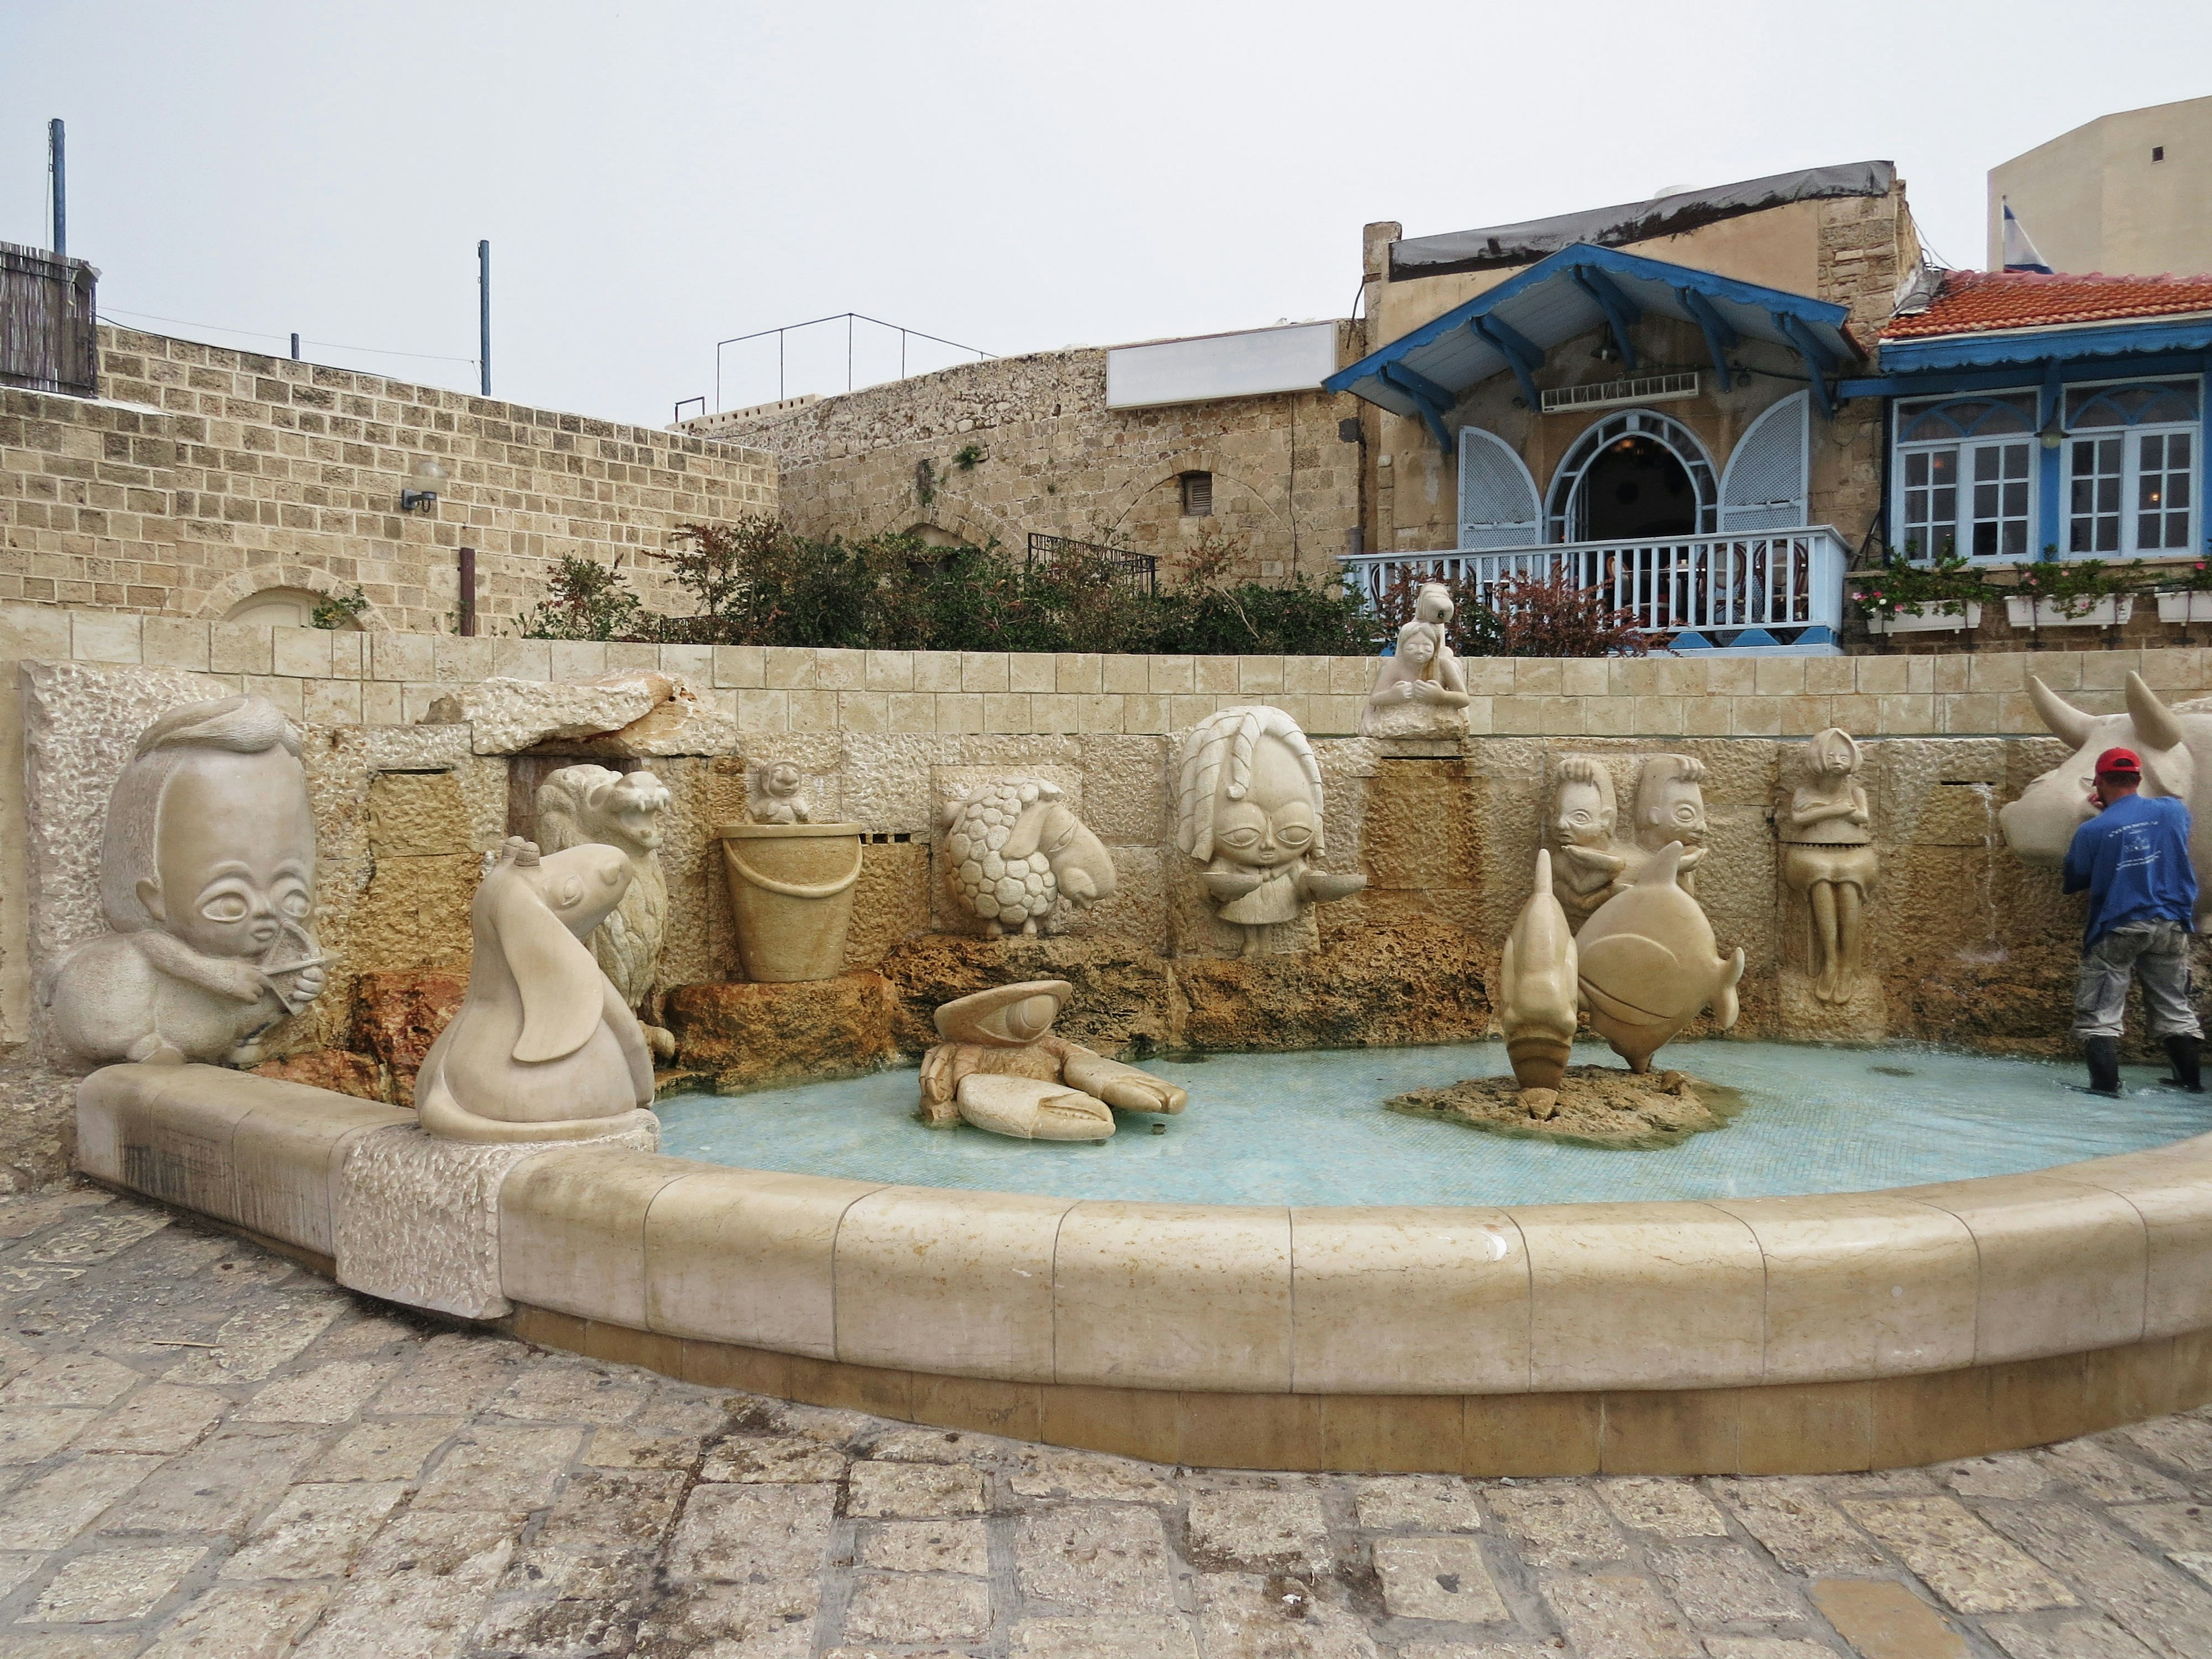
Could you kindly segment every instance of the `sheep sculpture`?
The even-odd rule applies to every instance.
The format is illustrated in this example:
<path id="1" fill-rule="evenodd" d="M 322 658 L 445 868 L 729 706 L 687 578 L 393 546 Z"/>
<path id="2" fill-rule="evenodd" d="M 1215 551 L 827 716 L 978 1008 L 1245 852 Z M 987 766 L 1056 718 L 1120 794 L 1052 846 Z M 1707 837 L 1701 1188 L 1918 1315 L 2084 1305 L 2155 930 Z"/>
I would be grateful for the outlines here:
<path id="1" fill-rule="evenodd" d="M 1062 896 L 1087 906 L 1111 896 L 1116 887 L 1113 860 L 1097 837 L 1075 816 L 1057 785 L 1038 779 L 1006 779 L 974 787 L 950 803 L 945 811 L 947 862 L 952 890 L 964 907 L 983 921 L 988 936 L 999 937 L 1012 930 L 1032 936 L 1048 925 Z"/>

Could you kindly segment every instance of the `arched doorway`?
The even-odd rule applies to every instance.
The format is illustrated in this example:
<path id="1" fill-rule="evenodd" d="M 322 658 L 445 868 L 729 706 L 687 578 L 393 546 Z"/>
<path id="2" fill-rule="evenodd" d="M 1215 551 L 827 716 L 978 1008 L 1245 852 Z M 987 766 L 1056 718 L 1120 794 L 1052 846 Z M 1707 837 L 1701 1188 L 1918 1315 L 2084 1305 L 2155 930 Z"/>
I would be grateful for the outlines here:
<path id="1" fill-rule="evenodd" d="M 1561 542 L 1663 540 L 1709 533 L 1714 529 L 1717 494 L 1715 471 L 1697 438 L 1678 422 L 1651 411 L 1629 410 L 1596 423 L 1577 441 L 1553 478 L 1548 514 L 1551 538 Z"/>
<path id="2" fill-rule="evenodd" d="M 305 587 L 277 586 L 262 589 L 231 607 L 222 619 L 226 622 L 302 628 L 314 625 L 315 611 L 331 597 Z M 330 623 L 337 631 L 363 631 L 356 614 L 341 611 Z"/>

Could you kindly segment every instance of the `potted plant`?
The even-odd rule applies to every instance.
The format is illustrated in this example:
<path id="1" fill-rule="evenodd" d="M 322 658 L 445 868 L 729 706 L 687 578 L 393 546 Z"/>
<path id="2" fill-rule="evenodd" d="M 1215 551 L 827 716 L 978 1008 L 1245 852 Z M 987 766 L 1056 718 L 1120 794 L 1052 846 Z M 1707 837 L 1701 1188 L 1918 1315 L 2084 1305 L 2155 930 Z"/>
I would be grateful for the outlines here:
<path id="1" fill-rule="evenodd" d="M 2212 622 L 2212 556 L 2196 561 L 2188 569 L 2176 573 L 2155 593 L 2160 623 L 2181 623 Z"/>
<path id="2" fill-rule="evenodd" d="M 1866 621 L 1870 633 L 1891 635 L 1922 631 L 1971 631 L 1980 624 L 1983 600 L 1990 596 L 1990 586 L 1972 565 L 1949 550 L 1929 564 L 1917 563 L 1917 543 L 1907 541 L 1905 560 L 1890 559 L 1875 569 L 1857 573 L 1846 580 L 1846 599 Z"/>
<path id="3" fill-rule="evenodd" d="M 2046 544 L 2043 559 L 2020 570 L 2016 592 L 2006 597 L 2008 619 L 2014 628 L 2035 629 L 2046 627 L 2121 625 L 2131 618 L 2134 602 L 2131 579 L 2141 576 L 2142 561 L 2135 562 L 2124 574 L 2112 571 L 2101 560 L 2058 561 L 2054 546 Z"/>

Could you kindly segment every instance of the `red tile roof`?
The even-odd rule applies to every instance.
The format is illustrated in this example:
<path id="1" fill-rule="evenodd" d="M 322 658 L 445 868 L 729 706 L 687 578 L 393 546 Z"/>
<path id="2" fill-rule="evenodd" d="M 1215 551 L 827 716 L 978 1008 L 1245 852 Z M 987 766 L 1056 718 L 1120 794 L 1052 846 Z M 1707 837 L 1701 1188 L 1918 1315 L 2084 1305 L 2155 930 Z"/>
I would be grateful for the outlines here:
<path id="1" fill-rule="evenodd" d="M 1897 315 L 1881 332 L 1884 340 L 2045 328 L 2212 311 L 2212 276 L 2073 275 L 1952 270 L 1946 273 L 1935 299 L 1924 312 Z"/>

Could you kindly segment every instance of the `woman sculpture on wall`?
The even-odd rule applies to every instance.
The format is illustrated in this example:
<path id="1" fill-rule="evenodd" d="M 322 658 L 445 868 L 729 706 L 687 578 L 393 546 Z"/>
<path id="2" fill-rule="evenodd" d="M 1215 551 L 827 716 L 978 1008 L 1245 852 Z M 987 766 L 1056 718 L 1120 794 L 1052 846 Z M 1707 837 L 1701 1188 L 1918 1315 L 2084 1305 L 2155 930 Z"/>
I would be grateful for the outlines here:
<path id="1" fill-rule="evenodd" d="M 1789 889 L 1805 896 L 1810 910 L 1814 995 L 1823 1003 L 1849 1001 L 1863 969 L 1863 924 L 1866 897 L 1877 878 L 1877 856 L 1872 846 L 1867 797 L 1856 775 L 1862 762 L 1860 747 L 1848 732 L 1832 726 L 1816 734 L 1804 748 L 1798 780 L 1777 802 L 1776 825 L 1784 848 L 1783 873 Z"/>
<path id="2" fill-rule="evenodd" d="M 1448 626 L 1455 608 L 1447 588 L 1439 582 L 1424 583 L 1416 601 L 1416 615 L 1399 629 L 1393 655 L 1382 659 L 1360 725 L 1362 735 L 1388 737 L 1456 737 L 1465 734 L 1469 696 L 1459 664 L 1449 644 Z"/>

